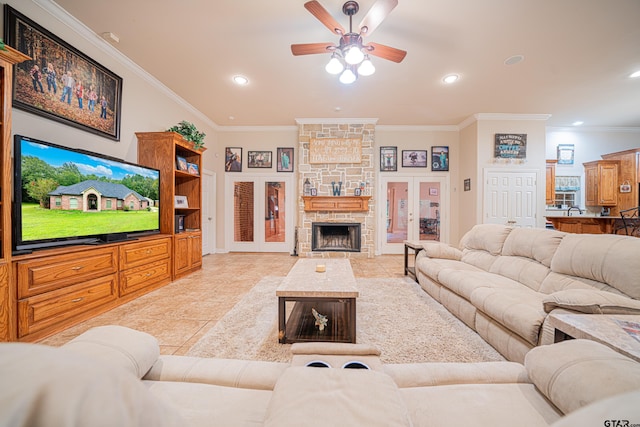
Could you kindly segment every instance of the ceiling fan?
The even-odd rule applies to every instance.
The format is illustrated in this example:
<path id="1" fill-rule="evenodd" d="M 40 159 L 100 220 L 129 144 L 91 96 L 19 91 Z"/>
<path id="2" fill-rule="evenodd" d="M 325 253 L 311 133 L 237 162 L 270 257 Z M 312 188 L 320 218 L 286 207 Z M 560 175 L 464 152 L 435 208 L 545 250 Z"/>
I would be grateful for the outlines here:
<path id="1" fill-rule="evenodd" d="M 335 44 L 330 42 L 318 43 L 292 44 L 291 49 L 294 56 L 313 54 L 331 53 L 331 59 L 326 68 L 330 74 L 341 74 L 340 81 L 347 84 L 356 80 L 358 75 L 369 75 L 376 71 L 369 58 L 369 54 L 398 63 L 404 59 L 408 52 L 381 44 L 370 42 L 364 45 L 363 37 L 369 36 L 398 4 L 398 0 L 377 0 L 364 17 L 359 26 L 359 34 L 353 31 L 352 22 L 353 16 L 360 10 L 357 1 L 346 1 L 342 8 L 343 13 L 349 17 L 349 32 L 345 30 L 318 1 L 313 0 L 305 3 L 304 7 L 331 31 L 340 37 L 339 42 Z"/>

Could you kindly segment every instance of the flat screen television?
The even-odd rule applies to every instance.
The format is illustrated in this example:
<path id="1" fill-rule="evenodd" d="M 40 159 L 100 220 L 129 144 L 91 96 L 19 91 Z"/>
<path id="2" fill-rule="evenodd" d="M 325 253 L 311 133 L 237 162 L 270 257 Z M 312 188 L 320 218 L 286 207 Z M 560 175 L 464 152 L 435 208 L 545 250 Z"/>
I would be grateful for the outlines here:
<path id="1" fill-rule="evenodd" d="M 14 135 L 14 193 L 12 222 L 13 249 L 16 254 L 39 249 L 66 245 L 91 244 L 136 238 L 140 236 L 160 232 L 159 205 L 160 171 L 100 154 L 78 149 L 73 149 L 20 135 Z"/>

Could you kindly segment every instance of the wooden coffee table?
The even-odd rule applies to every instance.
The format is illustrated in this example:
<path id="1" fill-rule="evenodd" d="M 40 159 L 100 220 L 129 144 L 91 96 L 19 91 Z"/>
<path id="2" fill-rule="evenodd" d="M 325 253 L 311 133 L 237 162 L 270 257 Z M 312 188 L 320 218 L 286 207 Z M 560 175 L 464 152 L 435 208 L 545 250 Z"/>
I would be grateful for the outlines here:
<path id="1" fill-rule="evenodd" d="M 349 259 L 315 259 L 309 258 L 299 260 L 294 266 L 277 289 L 278 305 L 279 343 L 286 343 L 318 341 L 356 343 L 356 299 L 359 295 Z M 321 314 L 327 316 L 327 325 L 322 332 L 316 324 L 316 320 L 312 312 L 312 308 Z M 323 265 L 327 268 L 325 272 L 316 272 L 316 265 Z"/>

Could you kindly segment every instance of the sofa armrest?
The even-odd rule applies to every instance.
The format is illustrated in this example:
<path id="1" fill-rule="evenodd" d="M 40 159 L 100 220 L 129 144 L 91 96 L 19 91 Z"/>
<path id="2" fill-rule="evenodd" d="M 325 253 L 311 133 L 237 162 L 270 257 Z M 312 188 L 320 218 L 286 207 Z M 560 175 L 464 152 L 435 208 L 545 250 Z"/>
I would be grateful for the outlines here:
<path id="1" fill-rule="evenodd" d="M 567 289 L 550 294 L 544 298 L 543 303 L 544 310 L 548 313 L 557 308 L 561 308 L 582 313 L 593 314 L 640 314 L 640 302 L 631 298 L 605 291 L 584 289 Z"/>
<path id="2" fill-rule="evenodd" d="M 423 242 L 422 244 L 424 256 L 431 258 L 435 258 L 456 260 L 460 260 L 463 254 L 461 250 L 455 247 L 443 242 L 429 241 L 431 242 Z"/>
<path id="3" fill-rule="evenodd" d="M 67 350 L 99 360 L 110 365 L 120 366 L 133 373 L 137 378 L 142 378 L 145 374 L 158 359 L 160 352 L 158 343 L 156 338 L 149 334 L 122 326 L 109 325 L 92 328 L 78 336 L 63 346 Z"/>
<path id="4" fill-rule="evenodd" d="M 565 341 L 555 344 L 535 347 L 526 354 L 524 364 L 528 374 L 535 386 L 557 407 L 565 414 L 602 399 L 633 390 L 640 390 L 640 364 L 633 360 L 595 341 L 577 339 Z"/>
<path id="5" fill-rule="evenodd" d="M 142 379 L 152 381 L 165 381 L 199 383 L 230 387 L 263 390 L 273 390 L 277 380 L 289 365 L 288 363 L 260 361 L 252 361 L 236 359 L 223 359 L 182 356 L 162 355 Z"/>
<path id="6" fill-rule="evenodd" d="M 458 384 L 480 384 L 531 383 L 523 365 L 517 362 L 499 362 L 455 363 L 422 363 L 400 364 L 384 364 L 384 372 L 390 376 L 400 388 L 435 386 Z"/>

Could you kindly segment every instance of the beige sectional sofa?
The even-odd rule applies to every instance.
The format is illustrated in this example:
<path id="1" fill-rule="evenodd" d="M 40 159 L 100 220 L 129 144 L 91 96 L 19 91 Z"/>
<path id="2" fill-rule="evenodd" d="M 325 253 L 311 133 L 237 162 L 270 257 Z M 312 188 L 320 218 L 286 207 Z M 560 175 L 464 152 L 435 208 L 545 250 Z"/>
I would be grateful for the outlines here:
<path id="1" fill-rule="evenodd" d="M 381 364 L 376 349 L 360 344 L 293 344 L 291 363 L 196 358 L 180 356 L 160 356 L 157 340 L 148 334 L 117 326 L 106 326 L 90 330 L 60 348 L 21 343 L 0 343 L 0 426 L 56 426 L 297 426 L 488 426 L 607 426 L 607 420 L 627 420 L 627 426 L 640 422 L 640 364 L 594 341 L 574 340 L 536 348 L 527 354 L 524 365 L 516 362 Z M 361 361 L 371 369 L 344 369 L 345 362 Z M 311 361 L 325 361 L 329 369 L 305 367 Z"/>
<path id="2" fill-rule="evenodd" d="M 423 243 L 424 249 L 416 255 L 416 277 L 422 288 L 471 328 L 509 360 L 523 363 L 527 351 L 539 345 L 553 343 L 553 330 L 547 323 L 548 314 L 554 310 L 569 310 L 584 313 L 640 314 L 640 239 L 626 236 L 608 235 L 574 234 L 538 228 L 517 228 L 498 225 L 484 224 L 474 226 L 461 240 L 459 247 L 437 242 Z"/>

